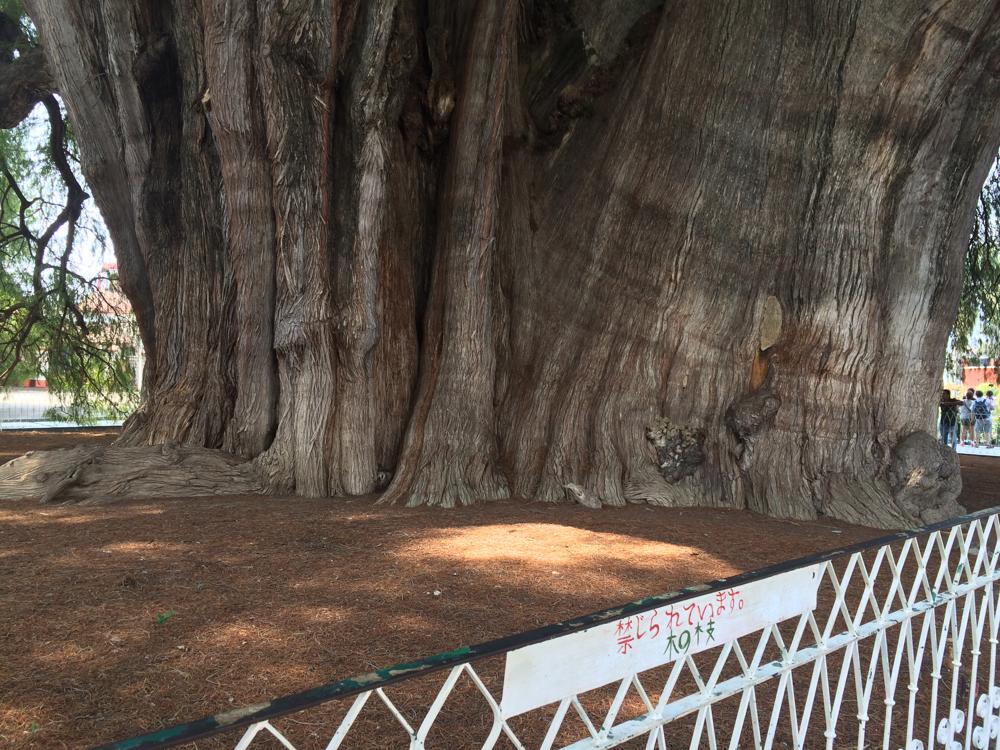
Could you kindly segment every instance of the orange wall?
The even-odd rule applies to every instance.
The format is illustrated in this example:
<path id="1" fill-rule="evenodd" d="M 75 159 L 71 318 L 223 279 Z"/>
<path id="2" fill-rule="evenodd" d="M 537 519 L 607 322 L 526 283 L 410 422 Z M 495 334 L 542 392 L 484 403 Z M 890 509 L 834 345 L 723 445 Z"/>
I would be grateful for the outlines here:
<path id="1" fill-rule="evenodd" d="M 994 367 L 990 366 L 985 368 L 979 367 L 963 367 L 963 385 L 966 387 L 975 387 L 983 383 L 991 383 L 995 384 L 997 381 L 997 372 Z"/>

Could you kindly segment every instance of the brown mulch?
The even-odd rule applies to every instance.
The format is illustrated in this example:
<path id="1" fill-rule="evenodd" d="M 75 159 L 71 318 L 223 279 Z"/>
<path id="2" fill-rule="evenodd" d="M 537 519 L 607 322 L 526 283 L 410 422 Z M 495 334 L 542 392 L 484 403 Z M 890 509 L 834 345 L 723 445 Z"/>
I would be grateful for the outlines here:
<path id="1" fill-rule="evenodd" d="M 704 581 L 876 536 L 883 532 L 834 522 L 782 522 L 745 512 L 636 506 L 597 512 L 574 506 L 498 502 L 454 511 L 380 507 L 369 500 L 229 497 L 126 502 L 99 506 L 53 506 L 0 502 L 0 746 L 43 748 L 91 746 L 440 651 L 505 635 L 695 582 Z M 973 508 L 1000 503 L 1000 460 L 963 456 L 966 479 L 965 501 Z M 28 448 L 113 440 L 113 433 L 16 436 L 0 432 L 0 459 Z"/>

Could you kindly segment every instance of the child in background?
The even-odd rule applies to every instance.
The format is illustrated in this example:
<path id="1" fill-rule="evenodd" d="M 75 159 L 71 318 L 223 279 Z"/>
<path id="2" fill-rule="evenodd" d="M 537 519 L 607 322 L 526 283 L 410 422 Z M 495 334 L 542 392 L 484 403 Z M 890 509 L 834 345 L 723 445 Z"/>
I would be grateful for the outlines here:
<path id="1" fill-rule="evenodd" d="M 972 406 L 972 410 L 975 421 L 976 443 L 977 447 L 981 447 L 992 448 L 992 427 L 991 408 L 989 402 L 981 390 L 975 392 L 976 397 Z"/>

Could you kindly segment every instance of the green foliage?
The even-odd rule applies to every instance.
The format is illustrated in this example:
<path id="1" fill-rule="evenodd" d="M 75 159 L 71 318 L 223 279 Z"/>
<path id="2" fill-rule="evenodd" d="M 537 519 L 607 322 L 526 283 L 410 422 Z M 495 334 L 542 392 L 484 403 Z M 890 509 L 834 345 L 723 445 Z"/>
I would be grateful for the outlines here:
<path id="1" fill-rule="evenodd" d="M 134 410 L 138 397 L 132 363 L 139 340 L 134 319 L 111 271 L 96 271 L 105 250 L 104 227 L 98 213 L 89 209 L 75 142 L 56 97 L 48 93 L 27 119 L 8 131 L 0 130 L 0 361 L 0 386 L 6 387 L 37 376 L 45 377 L 51 390 L 69 404 L 51 416 L 84 422 L 103 417 L 122 417 Z M 0 0 L 0 64 L 8 64 L 38 46 L 37 34 L 21 0 Z"/>
<path id="2" fill-rule="evenodd" d="M 973 229 L 964 259 L 964 280 L 957 319 L 952 330 L 952 343 L 947 362 L 949 369 L 958 372 L 963 360 L 971 356 L 985 356 L 995 360 L 1000 359 L 1000 170 L 997 162 L 979 196 Z M 977 367 L 979 362 L 969 362 Z"/>
<path id="3" fill-rule="evenodd" d="M 0 12 L 15 20 L 24 28 L 30 27 L 30 20 L 25 9 L 23 0 L 0 0 Z"/>
<path id="4" fill-rule="evenodd" d="M 159 613 L 155 616 L 154 620 L 157 625 L 161 625 L 166 623 L 170 619 L 176 614 L 172 610 L 168 610 L 161 613 Z"/>
<path id="5" fill-rule="evenodd" d="M 62 128 L 63 122 L 53 123 L 52 112 L 39 105 L 34 114 L 14 129 L 0 132 L 0 376 L 0 386 L 15 385 L 28 378 L 46 377 L 51 392 L 66 398 L 69 406 L 56 416 L 84 423 L 102 418 L 123 418 L 137 407 L 138 396 L 133 365 L 139 340 L 134 319 L 118 286 L 115 272 L 93 270 L 105 252 L 104 228 L 98 214 L 88 208 L 79 170 L 75 144 L 67 132 L 52 140 L 50 128 Z M 53 155 L 54 147 L 62 150 L 60 164 Z"/>

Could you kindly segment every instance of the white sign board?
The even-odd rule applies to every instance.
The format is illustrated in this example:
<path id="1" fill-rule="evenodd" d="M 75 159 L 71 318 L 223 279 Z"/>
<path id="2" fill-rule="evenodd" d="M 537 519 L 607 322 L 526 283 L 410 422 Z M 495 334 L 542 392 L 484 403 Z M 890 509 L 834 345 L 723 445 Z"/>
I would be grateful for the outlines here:
<path id="1" fill-rule="evenodd" d="M 629 676 L 726 643 L 815 608 L 822 566 L 818 564 L 654 609 L 589 629 L 511 651 L 507 654 L 501 708 L 504 717 L 512 717 L 551 703 L 622 680 Z"/>

